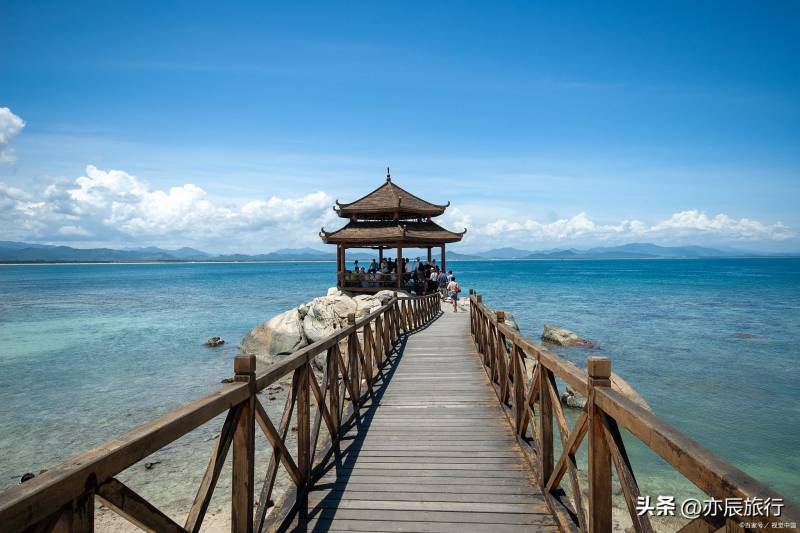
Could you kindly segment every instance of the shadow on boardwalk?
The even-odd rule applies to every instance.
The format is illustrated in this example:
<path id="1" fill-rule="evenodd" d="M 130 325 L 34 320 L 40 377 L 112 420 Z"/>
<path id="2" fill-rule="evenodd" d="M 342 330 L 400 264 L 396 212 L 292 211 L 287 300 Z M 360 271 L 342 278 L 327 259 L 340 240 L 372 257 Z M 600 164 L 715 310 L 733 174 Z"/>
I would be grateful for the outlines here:
<path id="1" fill-rule="evenodd" d="M 502 413 L 470 339 L 468 313 L 445 312 L 434 322 L 402 339 L 376 383 L 374 394 L 366 403 L 358 420 L 341 439 L 339 449 L 316 473 L 316 481 L 299 510 L 279 527 L 284 531 L 419 531 L 438 532 L 555 530 L 555 524 L 533 479 L 506 418 Z"/>

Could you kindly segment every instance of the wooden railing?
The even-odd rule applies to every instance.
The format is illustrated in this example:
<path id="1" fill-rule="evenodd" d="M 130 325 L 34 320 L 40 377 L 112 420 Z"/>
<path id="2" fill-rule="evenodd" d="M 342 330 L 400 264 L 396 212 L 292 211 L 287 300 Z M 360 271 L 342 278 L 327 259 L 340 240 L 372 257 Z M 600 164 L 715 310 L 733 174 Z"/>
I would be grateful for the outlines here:
<path id="1" fill-rule="evenodd" d="M 768 529 L 780 529 L 779 524 L 800 522 L 800 513 L 796 506 L 753 478 L 719 458 L 696 442 L 610 387 L 611 363 L 606 357 L 589 357 L 586 371 L 544 349 L 504 323 L 505 312 L 488 310 L 481 297 L 470 290 L 470 315 L 472 335 L 488 375 L 531 465 L 534 475 L 563 531 L 606 532 L 612 530 L 612 464 L 616 472 L 635 532 L 648 532 L 653 530 L 647 513 L 641 515 L 636 508 L 640 492 L 620 431 L 623 427 L 710 497 L 723 502 L 727 499 L 781 501 L 783 505 L 779 516 L 748 516 L 744 513 L 731 519 L 722 518 L 722 511 L 692 519 L 681 531 L 704 532 L 725 528 L 742 531 L 742 524 L 761 523 Z M 556 378 L 561 380 L 587 399 L 586 405 L 571 430 L 562 410 Z M 582 490 L 576 454 L 583 440 L 588 436 L 588 494 Z M 559 433 L 562 451 L 559 457 L 554 456 L 554 421 Z M 561 487 L 566 477 L 569 481 L 569 491 L 565 492 Z M 532 368 L 532 379 L 527 378 Z"/>
<path id="2" fill-rule="evenodd" d="M 236 357 L 234 363 L 235 377 L 233 382 L 200 399 L 185 405 L 118 438 L 77 456 L 29 481 L 0 493 L 0 531 L 64 531 L 87 532 L 93 530 L 95 498 L 144 530 L 163 532 L 199 532 L 229 451 L 232 447 L 232 532 L 250 532 L 268 529 L 266 518 L 279 467 L 283 466 L 294 485 L 293 497 L 302 496 L 312 482 L 312 466 L 324 462 L 372 394 L 374 381 L 402 336 L 418 329 L 437 317 L 440 312 L 439 295 L 416 298 L 396 298 L 357 322 L 353 314 L 348 317 L 349 325 L 332 335 L 298 351 L 260 373 L 256 373 L 255 358 L 249 355 Z M 179 524 L 114 476 L 226 411 L 227 415 L 212 450 L 210 460 L 184 524 Z M 276 426 L 255 394 L 290 374 L 294 377 L 282 416 Z M 272 455 L 256 501 L 254 463 L 256 425 L 264 433 L 272 448 Z M 320 384 L 311 368 L 314 357 L 324 353 L 327 358 Z M 294 455 L 286 445 L 293 413 L 295 417 L 297 446 Z M 316 402 L 315 417 L 311 417 L 312 396 Z M 326 439 L 319 440 L 323 424 L 327 431 Z"/>

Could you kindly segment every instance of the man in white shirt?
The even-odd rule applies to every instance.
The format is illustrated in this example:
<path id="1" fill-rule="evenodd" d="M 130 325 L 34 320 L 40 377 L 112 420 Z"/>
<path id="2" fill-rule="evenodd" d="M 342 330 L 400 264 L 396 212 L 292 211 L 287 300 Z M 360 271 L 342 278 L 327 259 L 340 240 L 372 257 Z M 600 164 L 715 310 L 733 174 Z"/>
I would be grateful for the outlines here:
<path id="1" fill-rule="evenodd" d="M 447 290 L 448 294 L 452 300 L 453 304 L 453 308 L 454 312 L 457 312 L 457 308 L 458 296 L 461 290 L 459 285 L 456 280 L 455 276 L 453 276 L 447 286 Z"/>

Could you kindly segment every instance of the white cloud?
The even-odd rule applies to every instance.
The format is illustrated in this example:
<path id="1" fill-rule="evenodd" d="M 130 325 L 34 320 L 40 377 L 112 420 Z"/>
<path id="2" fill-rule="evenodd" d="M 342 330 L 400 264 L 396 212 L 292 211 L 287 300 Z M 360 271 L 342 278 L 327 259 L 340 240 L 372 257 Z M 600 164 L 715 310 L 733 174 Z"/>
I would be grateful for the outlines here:
<path id="1" fill-rule="evenodd" d="M 259 252 L 282 247 L 321 245 L 317 232 L 323 224 L 330 230 L 342 222 L 331 209 L 334 200 L 322 190 L 298 197 L 272 197 L 235 203 L 215 198 L 202 188 L 190 182 L 164 190 L 153 189 L 143 180 L 122 170 L 103 170 L 89 165 L 84 175 L 72 180 L 58 180 L 37 191 L 28 191 L 0 183 L 0 239 L 29 240 L 44 242 L 75 241 L 112 246 L 129 243 L 165 246 L 192 246 L 221 251 Z M 597 222 L 585 212 L 545 222 L 519 216 L 506 209 L 492 211 L 490 207 L 451 206 L 437 222 L 454 231 L 469 230 L 462 246 L 473 249 L 513 245 L 533 248 L 550 246 L 585 245 L 647 241 L 666 244 L 739 242 L 744 241 L 776 242 L 797 237 L 796 232 L 779 222 L 771 224 L 748 218 L 737 219 L 722 213 L 711 216 L 699 210 L 678 212 L 660 221 L 625 220 L 618 222 Z"/>
<path id="2" fill-rule="evenodd" d="M 569 218 L 564 218 L 545 223 L 530 219 L 511 220 L 501 218 L 472 229 L 475 234 L 482 237 L 484 241 L 503 239 L 519 243 L 547 244 L 621 242 L 644 239 L 661 242 L 670 242 L 714 239 L 718 241 L 749 241 L 756 240 L 781 241 L 798 236 L 795 231 L 781 223 L 769 224 L 746 218 L 736 219 L 722 213 L 711 217 L 696 209 L 672 214 L 669 218 L 650 225 L 638 220 L 625 220 L 618 223 L 601 224 L 594 221 L 584 212 Z"/>
<path id="3" fill-rule="evenodd" d="M 202 246 L 221 242 L 226 249 L 262 250 L 302 242 L 311 243 L 315 241 L 320 226 L 331 221 L 333 199 L 322 191 L 295 198 L 272 197 L 265 200 L 253 200 L 241 206 L 224 203 L 210 197 L 204 189 L 190 183 L 164 190 L 152 190 L 144 180 L 120 170 L 102 170 L 90 165 L 86 169 L 86 174 L 69 183 L 52 183 L 38 194 L 29 192 L 0 183 L 0 205 L 3 209 L 4 232 L 0 230 L 0 238 L 7 238 L 56 241 L 61 237 L 83 237 L 94 242 L 110 242 L 129 241 L 180 245 L 191 244 Z"/>
<path id="4" fill-rule="evenodd" d="M 12 163 L 16 160 L 14 148 L 10 145 L 12 138 L 16 136 L 24 127 L 25 123 L 22 118 L 13 113 L 8 107 L 0 107 L 0 163 Z"/>
<path id="5" fill-rule="evenodd" d="M 768 225 L 756 220 L 746 218 L 734 219 L 725 214 L 718 214 L 711 218 L 703 212 L 696 210 L 688 210 L 674 214 L 669 218 L 653 226 L 650 231 L 654 233 L 667 232 L 672 234 L 701 232 L 713 234 L 733 239 L 745 240 L 754 239 L 784 240 L 795 236 L 795 232 L 781 223 Z"/>

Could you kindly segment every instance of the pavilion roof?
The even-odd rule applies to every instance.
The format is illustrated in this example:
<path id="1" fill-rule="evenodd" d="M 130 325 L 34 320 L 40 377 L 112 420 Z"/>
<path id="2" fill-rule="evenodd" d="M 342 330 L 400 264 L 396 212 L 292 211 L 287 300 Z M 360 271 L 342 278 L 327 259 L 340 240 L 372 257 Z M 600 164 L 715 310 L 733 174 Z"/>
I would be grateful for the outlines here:
<path id="1" fill-rule="evenodd" d="M 387 172 L 386 182 L 366 195 L 350 203 L 341 203 L 337 200 L 334 209 L 340 217 L 347 218 L 360 215 L 365 218 L 391 218 L 398 214 L 399 218 L 422 217 L 433 217 L 443 214 L 449 203 L 442 205 L 431 203 L 412 194 L 392 182 L 391 177 Z"/>
<path id="2" fill-rule="evenodd" d="M 322 240 L 327 244 L 350 244 L 358 246 L 394 246 L 398 244 L 408 246 L 414 245 L 427 246 L 432 246 L 460 241 L 466 232 L 452 232 L 431 221 L 351 221 L 341 229 L 331 232 L 326 232 L 323 227 L 320 233 Z"/>

